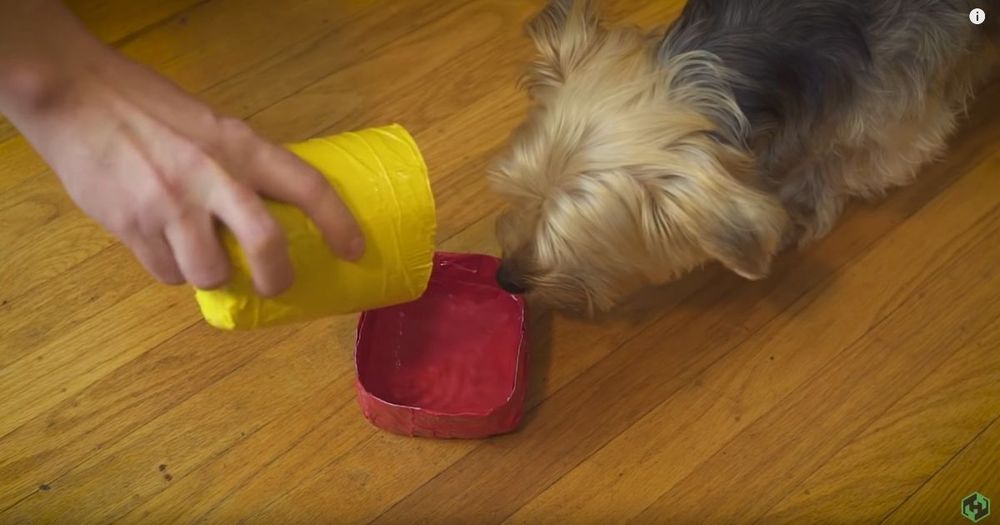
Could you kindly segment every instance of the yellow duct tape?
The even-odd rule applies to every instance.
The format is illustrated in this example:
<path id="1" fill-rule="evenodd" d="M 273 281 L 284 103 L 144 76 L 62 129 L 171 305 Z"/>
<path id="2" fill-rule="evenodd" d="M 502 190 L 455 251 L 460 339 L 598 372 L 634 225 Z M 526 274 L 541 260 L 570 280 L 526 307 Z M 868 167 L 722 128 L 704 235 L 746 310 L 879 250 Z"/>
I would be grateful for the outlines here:
<path id="1" fill-rule="evenodd" d="M 249 329 L 351 313 L 409 302 L 420 297 L 426 289 L 432 271 L 436 223 L 434 202 L 424 161 L 412 137 L 401 126 L 394 125 L 307 141 L 287 147 L 321 172 L 335 188 L 359 222 L 366 239 L 366 253 L 360 261 L 351 263 L 338 258 L 330 251 L 316 227 L 300 210 L 286 203 L 267 202 L 269 210 L 285 231 L 295 272 L 295 282 L 287 292 L 275 298 L 263 298 L 255 293 L 248 264 L 232 233 L 224 229 L 222 236 L 234 267 L 233 275 L 228 284 L 216 290 L 196 290 L 196 299 L 204 317 L 211 325 L 221 329 Z"/>

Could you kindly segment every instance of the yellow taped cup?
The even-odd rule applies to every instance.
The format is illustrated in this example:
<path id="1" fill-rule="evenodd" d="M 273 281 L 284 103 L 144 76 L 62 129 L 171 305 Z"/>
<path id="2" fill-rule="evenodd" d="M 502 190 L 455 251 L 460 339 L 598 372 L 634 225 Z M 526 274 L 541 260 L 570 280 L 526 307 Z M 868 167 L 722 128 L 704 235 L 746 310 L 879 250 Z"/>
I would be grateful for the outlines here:
<path id="1" fill-rule="evenodd" d="M 361 260 L 353 263 L 338 258 L 331 252 L 317 228 L 299 209 L 287 204 L 269 201 L 266 205 L 286 234 L 295 275 L 294 285 L 275 299 L 256 295 L 247 262 L 234 236 L 226 229 L 221 234 L 233 265 L 233 276 L 224 287 L 213 290 L 196 290 L 196 299 L 206 322 L 220 329 L 248 329 L 309 320 L 400 304 L 418 299 L 425 292 L 432 270 L 436 224 L 434 200 L 430 187 L 426 165 L 413 138 L 399 124 L 316 139 L 288 146 L 291 151 L 320 171 L 337 191 L 356 218 L 365 236 L 366 252 Z"/>

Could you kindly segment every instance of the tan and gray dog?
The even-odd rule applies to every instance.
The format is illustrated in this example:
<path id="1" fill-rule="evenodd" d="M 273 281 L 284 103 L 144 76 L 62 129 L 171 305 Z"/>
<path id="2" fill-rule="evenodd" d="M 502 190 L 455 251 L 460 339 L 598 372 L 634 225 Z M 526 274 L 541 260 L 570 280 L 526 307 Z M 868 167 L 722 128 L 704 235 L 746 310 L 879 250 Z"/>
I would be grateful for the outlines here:
<path id="1" fill-rule="evenodd" d="M 510 203 L 496 227 L 505 260 L 497 279 L 508 291 L 523 292 L 555 307 L 592 313 L 607 310 L 644 285 L 666 282 L 699 265 L 715 260 L 749 280 L 765 277 L 775 254 L 788 245 L 809 243 L 830 231 L 849 197 L 871 198 L 910 181 L 921 166 L 939 155 L 978 83 L 994 71 L 998 38 L 995 19 L 977 27 L 968 19 L 974 3 L 964 0 L 691 0 L 665 34 L 605 26 L 591 1 L 554 0 L 526 27 L 540 54 L 526 78 L 534 106 L 491 175 L 492 186 Z M 985 0 L 980 7 L 1000 18 L 1000 0 Z"/>

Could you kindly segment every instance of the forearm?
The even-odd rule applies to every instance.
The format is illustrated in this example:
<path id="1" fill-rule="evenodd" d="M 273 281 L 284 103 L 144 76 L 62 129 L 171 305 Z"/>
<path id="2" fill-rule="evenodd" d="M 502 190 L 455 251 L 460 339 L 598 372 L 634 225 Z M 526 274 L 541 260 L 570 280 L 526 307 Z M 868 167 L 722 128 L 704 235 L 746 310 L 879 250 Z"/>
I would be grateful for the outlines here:
<path id="1" fill-rule="evenodd" d="M 0 112 L 15 121 L 21 114 L 58 103 L 58 99 L 85 73 L 94 69 L 107 51 L 101 43 L 88 33 L 86 29 L 59 0 L 0 0 L 0 63 Z"/>

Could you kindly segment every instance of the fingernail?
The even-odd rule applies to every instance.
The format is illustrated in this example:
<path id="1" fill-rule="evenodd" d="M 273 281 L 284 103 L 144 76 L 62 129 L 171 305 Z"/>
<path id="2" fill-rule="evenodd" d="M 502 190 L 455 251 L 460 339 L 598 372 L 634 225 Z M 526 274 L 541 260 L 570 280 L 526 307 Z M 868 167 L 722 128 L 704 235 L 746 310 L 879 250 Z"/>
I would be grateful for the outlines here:
<path id="1" fill-rule="evenodd" d="M 349 244 L 347 253 L 345 255 L 349 260 L 354 261 L 358 260 L 364 255 L 365 249 L 365 243 L 364 238 L 359 236 Z"/>

